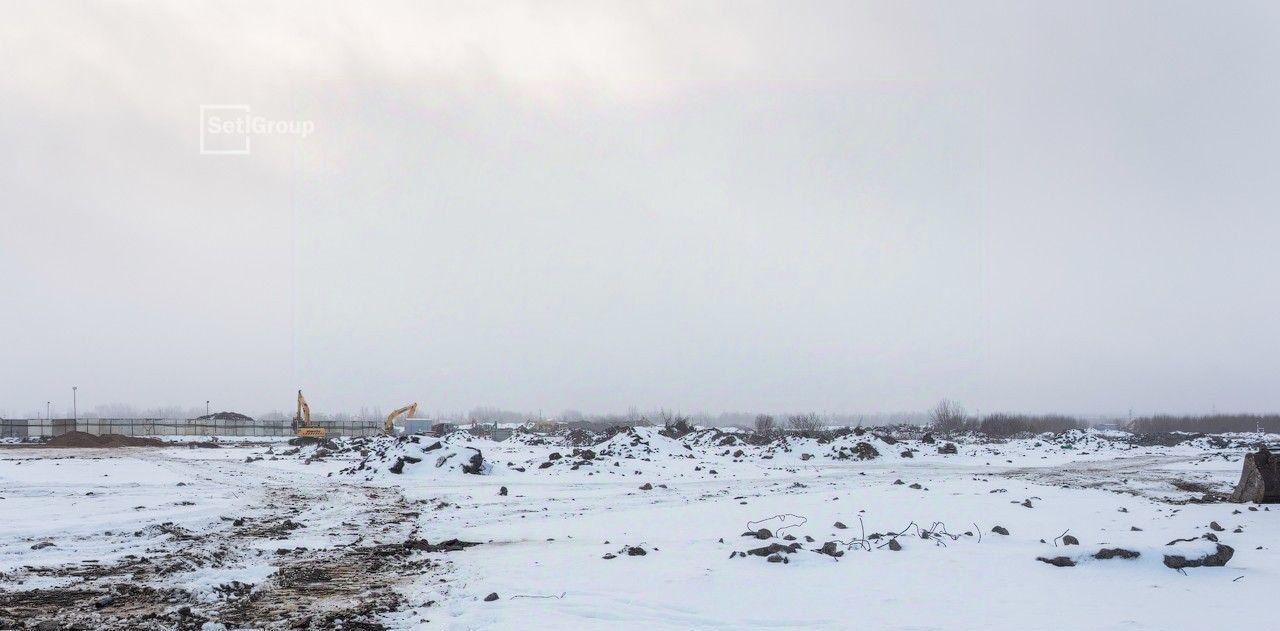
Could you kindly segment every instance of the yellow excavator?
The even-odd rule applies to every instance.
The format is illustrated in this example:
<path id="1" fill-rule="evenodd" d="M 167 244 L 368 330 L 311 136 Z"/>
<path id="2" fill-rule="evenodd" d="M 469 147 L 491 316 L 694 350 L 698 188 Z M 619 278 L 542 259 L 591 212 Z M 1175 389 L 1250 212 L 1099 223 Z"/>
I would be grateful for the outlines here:
<path id="1" fill-rule="evenodd" d="M 416 413 L 418 404 L 415 402 L 412 404 L 396 409 L 387 416 L 384 426 L 384 434 L 389 435 L 393 433 L 393 424 L 395 419 L 403 415 L 406 418 L 410 418 Z"/>
<path id="2" fill-rule="evenodd" d="M 311 419 L 309 406 L 305 399 L 300 389 L 297 396 L 297 407 L 293 421 L 293 428 L 297 437 L 318 438 L 325 438 L 327 434 L 326 428 L 313 425 Z"/>

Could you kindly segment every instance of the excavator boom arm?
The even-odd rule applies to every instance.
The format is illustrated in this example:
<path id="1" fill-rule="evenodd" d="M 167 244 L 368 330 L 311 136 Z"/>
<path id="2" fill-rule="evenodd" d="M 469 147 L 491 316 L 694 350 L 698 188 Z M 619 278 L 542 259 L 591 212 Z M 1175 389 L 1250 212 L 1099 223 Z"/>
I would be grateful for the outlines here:
<path id="1" fill-rule="evenodd" d="M 303 426 L 310 426 L 311 420 L 309 406 L 304 397 L 300 389 L 297 396 L 297 408 L 294 420 L 296 425 Z"/>
<path id="2" fill-rule="evenodd" d="M 395 410 L 388 415 L 385 421 L 384 428 L 384 433 L 388 434 L 392 433 L 394 420 L 402 414 L 407 417 L 411 417 L 416 413 L 417 407 L 417 402 L 402 407 Z"/>

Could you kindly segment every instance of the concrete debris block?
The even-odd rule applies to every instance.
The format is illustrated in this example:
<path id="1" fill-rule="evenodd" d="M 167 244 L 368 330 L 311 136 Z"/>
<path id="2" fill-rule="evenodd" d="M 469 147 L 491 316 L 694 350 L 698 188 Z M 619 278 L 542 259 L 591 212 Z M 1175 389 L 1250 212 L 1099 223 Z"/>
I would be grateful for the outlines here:
<path id="1" fill-rule="evenodd" d="M 1042 557 L 1037 557 L 1037 560 L 1058 567 L 1072 567 L 1076 565 L 1075 561 L 1066 556 L 1059 556 L 1050 558 Z"/>
<path id="2" fill-rule="evenodd" d="M 938 447 L 938 453 L 941 454 L 953 455 L 958 453 L 957 446 L 953 443 L 948 442 L 943 444 Z"/>
<path id="3" fill-rule="evenodd" d="M 993 533 L 1007 536 L 1010 534 L 1008 530 L 1002 526 L 996 525 L 998 526 L 993 527 L 991 531 Z"/>
<path id="4" fill-rule="evenodd" d="M 844 555 L 844 551 L 839 549 L 836 541 L 828 541 L 819 549 L 815 550 L 816 552 L 837 558 L 838 558 Z"/>
<path id="5" fill-rule="evenodd" d="M 471 448 L 476 452 L 462 465 L 461 469 L 464 474 L 479 475 L 483 475 L 486 469 L 484 460 L 480 449 Z"/>
<path id="6" fill-rule="evenodd" d="M 1079 539 L 1072 535 L 1067 534 L 1062 537 L 1062 541 L 1063 545 L 1080 545 Z"/>
<path id="7" fill-rule="evenodd" d="M 1229 499 L 1237 503 L 1280 503 L 1280 459 L 1273 455 L 1264 445 L 1256 453 L 1246 454 L 1243 461 L 1240 479 Z"/>
<path id="8" fill-rule="evenodd" d="M 500 598 L 496 592 L 492 592 L 483 599 L 486 602 L 491 602 L 496 601 Z"/>
<path id="9" fill-rule="evenodd" d="M 847 529 L 847 524 L 846 526 L 843 522 L 837 521 L 833 524 L 833 528 L 840 529 Z"/>
<path id="10" fill-rule="evenodd" d="M 501 486 L 499 490 L 499 496 L 506 496 L 508 495 L 508 491 L 507 487 L 503 486 Z"/>
<path id="11" fill-rule="evenodd" d="M 798 543 L 785 544 L 773 543 L 766 546 L 749 550 L 748 549 L 747 554 L 757 556 L 766 557 L 772 554 L 791 554 L 797 552 L 802 546 Z"/>
<path id="12" fill-rule="evenodd" d="M 754 536 L 758 539 L 764 540 L 772 538 L 773 534 L 769 529 L 765 528 L 761 528 L 754 532 Z"/>
<path id="13" fill-rule="evenodd" d="M 1140 552 L 1119 548 L 1103 548 L 1093 555 L 1094 559 L 1107 560 L 1116 558 L 1125 559 L 1135 559 L 1140 556 Z"/>
<path id="14" fill-rule="evenodd" d="M 1209 525 L 1210 529 L 1216 532 L 1221 532 L 1225 530 L 1219 523 L 1215 521 L 1211 521 Z"/>
<path id="15" fill-rule="evenodd" d="M 645 490 L 646 491 L 651 490 L 655 487 L 650 483 L 646 483 L 638 488 L 641 490 Z"/>
<path id="16" fill-rule="evenodd" d="M 1179 569 L 1191 567 L 1224 567 L 1234 554 L 1234 549 L 1229 546 L 1219 543 L 1216 547 L 1214 552 L 1191 558 L 1180 555 L 1164 555 L 1163 560 L 1164 565 L 1173 569 Z"/>
<path id="17" fill-rule="evenodd" d="M 902 547 L 896 538 L 892 538 L 894 539 L 890 539 L 888 546 L 887 546 L 889 550 L 894 551 L 901 551 Z"/>

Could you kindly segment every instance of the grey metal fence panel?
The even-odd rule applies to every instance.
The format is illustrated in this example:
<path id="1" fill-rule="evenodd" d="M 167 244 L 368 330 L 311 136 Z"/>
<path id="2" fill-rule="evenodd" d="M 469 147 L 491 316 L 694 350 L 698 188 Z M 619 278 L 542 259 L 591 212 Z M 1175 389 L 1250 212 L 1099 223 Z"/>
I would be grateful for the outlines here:
<path id="1" fill-rule="evenodd" d="M 240 437 L 287 437 L 295 434 L 289 421 L 261 421 L 250 423 L 213 419 L 209 420 L 195 419 L 0 419 L 0 437 L 19 438 L 55 437 L 74 430 L 97 435 L 116 434 L 131 436 L 217 436 Z M 318 421 L 313 424 L 325 428 L 329 436 L 338 437 L 372 436 L 382 433 L 383 423 L 379 421 Z"/>

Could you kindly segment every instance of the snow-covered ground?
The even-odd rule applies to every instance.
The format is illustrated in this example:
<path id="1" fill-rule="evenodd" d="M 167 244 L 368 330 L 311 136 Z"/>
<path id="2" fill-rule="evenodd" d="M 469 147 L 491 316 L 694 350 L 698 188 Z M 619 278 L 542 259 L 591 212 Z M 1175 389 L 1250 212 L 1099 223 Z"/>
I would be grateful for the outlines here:
<path id="1" fill-rule="evenodd" d="M 500 443 L 455 434 L 442 441 L 427 437 L 339 441 L 338 448 L 262 443 L 206 448 L 59 449 L 7 446 L 0 454 L 0 622 L 79 621 L 87 628 L 306 628 L 680 629 L 703 628 L 1096 629 L 1232 628 L 1264 617 L 1280 572 L 1275 544 L 1280 512 L 1217 501 L 1237 480 L 1247 436 L 1147 447 L 1094 431 L 1006 442 L 957 440 L 955 454 L 938 453 L 947 443 L 850 434 L 827 441 L 794 438 L 754 447 L 739 434 L 706 430 L 673 439 L 643 427 L 594 443 L 579 436 L 520 435 Z M 1225 567 L 1167 568 L 1163 555 L 1201 556 L 1217 550 L 1208 533 L 1235 551 Z M 744 551 L 800 544 L 779 563 Z M 481 545 L 440 552 L 425 545 L 456 538 Z M 1094 559 L 1103 547 L 1139 552 L 1137 559 Z M 483 476 L 464 473 L 477 451 L 484 458 Z M 1036 559 L 1066 557 L 1077 565 L 1059 568 Z M 1064 533 L 1079 539 L 1079 546 L 1062 546 Z M 763 539 L 743 534 L 762 528 L 772 531 Z"/>

